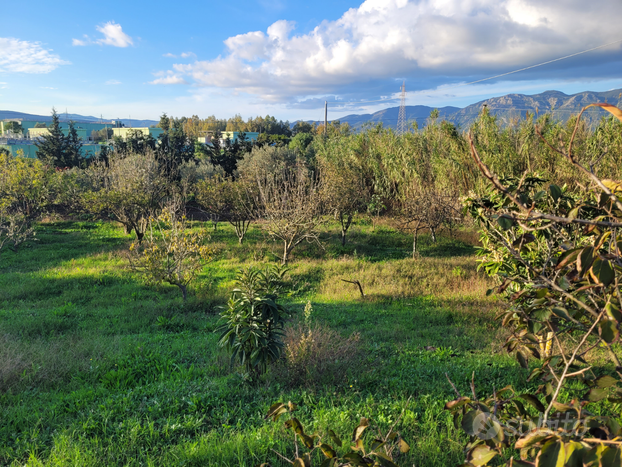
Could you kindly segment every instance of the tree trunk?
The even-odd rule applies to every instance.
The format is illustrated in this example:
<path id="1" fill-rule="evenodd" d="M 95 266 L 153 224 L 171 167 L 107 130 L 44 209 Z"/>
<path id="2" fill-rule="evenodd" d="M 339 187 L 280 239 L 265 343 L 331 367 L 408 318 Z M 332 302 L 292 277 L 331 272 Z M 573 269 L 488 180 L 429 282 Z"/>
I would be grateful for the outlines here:
<path id="1" fill-rule="evenodd" d="M 289 257 L 290 249 L 288 246 L 287 242 L 284 242 L 284 247 L 282 261 L 282 265 L 286 265 Z"/>
<path id="2" fill-rule="evenodd" d="M 176 284 L 180 289 L 182 293 L 184 303 L 187 299 L 187 286 L 186 286 L 182 284 Z"/>
<path id="3" fill-rule="evenodd" d="M 436 237 L 435 230 L 434 228 L 430 228 L 432 240 L 435 244 L 437 240 Z"/>
<path id="4" fill-rule="evenodd" d="M 416 256 L 417 246 L 417 241 L 418 233 L 415 229 L 415 231 L 413 235 L 413 247 L 412 256 L 414 260 Z"/>
<path id="5" fill-rule="evenodd" d="M 341 240 L 342 246 L 345 246 L 346 244 L 346 235 L 347 231 L 342 228 L 341 233 Z"/>

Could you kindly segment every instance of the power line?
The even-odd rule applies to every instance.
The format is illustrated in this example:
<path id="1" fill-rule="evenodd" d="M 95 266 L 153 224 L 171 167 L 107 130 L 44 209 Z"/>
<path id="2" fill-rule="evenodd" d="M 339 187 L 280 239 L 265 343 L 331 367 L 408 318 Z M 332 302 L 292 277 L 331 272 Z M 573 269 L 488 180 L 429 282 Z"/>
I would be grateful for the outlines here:
<path id="1" fill-rule="evenodd" d="M 573 57 L 580 55 L 616 44 L 621 43 L 622 39 L 588 49 L 568 55 L 526 67 L 490 77 L 477 80 L 471 82 L 458 84 L 443 88 L 442 91 L 458 88 L 502 77 L 506 76 L 538 67 Z M 397 98 L 391 98 L 387 99 L 345 102 L 340 106 L 354 105 L 367 103 L 384 102 L 388 102 L 397 100 Z M 426 92 L 438 92 L 442 90 L 437 88 Z"/>

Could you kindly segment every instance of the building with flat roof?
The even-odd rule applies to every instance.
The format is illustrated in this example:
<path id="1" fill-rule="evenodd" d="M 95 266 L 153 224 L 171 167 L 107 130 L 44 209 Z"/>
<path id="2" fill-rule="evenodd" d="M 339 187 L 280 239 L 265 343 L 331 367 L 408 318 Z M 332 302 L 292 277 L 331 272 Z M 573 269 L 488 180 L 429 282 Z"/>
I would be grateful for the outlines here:
<path id="1" fill-rule="evenodd" d="M 156 140 L 164 131 L 160 128 L 150 127 L 130 128 L 125 128 L 113 128 L 113 137 L 120 137 L 125 140 L 133 133 L 141 133 L 145 138 L 147 135 L 151 135 Z"/>
<path id="2" fill-rule="evenodd" d="M 46 135 L 50 134 L 49 128 L 30 128 L 27 132 L 29 138 L 34 139 L 41 138 Z M 88 141 L 90 135 L 88 134 L 86 129 L 79 128 L 75 128 L 76 134 L 77 132 L 78 138 L 82 141 Z M 61 128 L 62 133 L 67 137 L 69 133 L 69 128 Z"/>

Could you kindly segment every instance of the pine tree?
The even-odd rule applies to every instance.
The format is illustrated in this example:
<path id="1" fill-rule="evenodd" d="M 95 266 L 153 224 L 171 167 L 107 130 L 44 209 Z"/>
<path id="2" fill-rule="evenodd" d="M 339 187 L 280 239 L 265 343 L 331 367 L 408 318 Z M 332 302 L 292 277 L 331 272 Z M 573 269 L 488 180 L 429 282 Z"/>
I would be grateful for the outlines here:
<path id="1" fill-rule="evenodd" d="M 68 167 L 73 167 L 80 166 L 83 159 L 81 151 L 82 146 L 76 130 L 74 121 L 69 121 L 69 133 L 65 139 L 64 163 L 63 166 Z"/>
<path id="2" fill-rule="evenodd" d="M 64 167 L 63 162 L 63 158 L 65 150 L 66 141 L 63 133 L 60 127 L 60 121 L 55 109 L 53 107 L 52 112 L 52 122 L 49 127 L 49 133 L 42 136 L 42 141 L 37 144 L 37 157 L 46 163 L 58 167 Z"/>

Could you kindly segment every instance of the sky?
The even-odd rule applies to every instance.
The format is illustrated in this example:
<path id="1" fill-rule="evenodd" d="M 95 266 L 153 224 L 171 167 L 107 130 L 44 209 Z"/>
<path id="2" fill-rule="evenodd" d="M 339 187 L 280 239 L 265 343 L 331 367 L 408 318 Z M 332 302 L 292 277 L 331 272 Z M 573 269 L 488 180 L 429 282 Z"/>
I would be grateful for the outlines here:
<path id="1" fill-rule="evenodd" d="M 329 101 L 329 118 L 372 112 L 399 105 L 402 81 L 407 89 L 407 105 L 465 106 L 490 97 L 512 93 L 535 94 L 551 89 L 568 93 L 622 89 L 622 34 L 617 27 L 622 16 L 622 0 L 388 0 L 317 0 L 310 2 L 287 0 L 238 0 L 234 2 L 191 1 L 101 2 L 32 0 L 19 8 L 3 9 L 0 33 L 0 109 L 47 115 L 52 110 L 106 118 L 158 119 L 160 115 L 228 118 L 238 113 L 244 118 L 268 114 L 284 120 L 322 120 L 324 101 Z M 466 84 L 598 47 L 593 51 L 476 84 Z"/>

